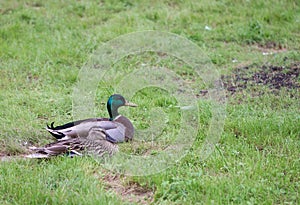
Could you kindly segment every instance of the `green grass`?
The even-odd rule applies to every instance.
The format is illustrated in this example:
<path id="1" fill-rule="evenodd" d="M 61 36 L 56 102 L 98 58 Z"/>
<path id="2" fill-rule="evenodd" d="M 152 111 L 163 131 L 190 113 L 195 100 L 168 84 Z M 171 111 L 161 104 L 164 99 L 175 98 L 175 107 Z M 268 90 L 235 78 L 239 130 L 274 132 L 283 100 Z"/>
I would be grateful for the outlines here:
<path id="1" fill-rule="evenodd" d="M 18 204 L 22 203 L 27 204 L 59 204 L 63 203 L 70 204 L 95 204 L 121 204 L 121 201 L 116 198 L 113 193 L 105 193 L 102 183 L 94 178 L 93 173 L 97 172 L 95 165 L 90 159 L 70 159 L 60 157 L 54 160 L 37 162 L 38 161 L 19 161 L 11 163 L 1 163 L 1 204 Z"/>
<path id="2" fill-rule="evenodd" d="M 0 155 L 19 155 L 27 152 L 26 145 L 42 145 L 54 139 L 43 129 L 47 123 L 54 121 L 59 124 L 73 120 L 72 111 L 72 94 L 80 69 L 90 58 L 94 51 L 104 43 L 123 34 L 144 30 L 158 30 L 172 32 L 187 38 L 203 49 L 221 74 L 232 75 L 236 67 L 251 65 L 258 67 L 265 65 L 283 65 L 287 67 L 292 63 L 300 61 L 300 6 L 298 1 L 143 1 L 136 2 L 126 1 L 34 1 L 0 1 L 0 147 Z M 289 90 L 282 89 L 276 94 L 270 92 L 268 86 L 255 86 L 227 98 L 227 115 L 222 136 L 209 158 L 203 161 L 199 151 L 202 147 L 211 117 L 209 101 L 204 98 L 198 98 L 199 120 L 199 132 L 189 153 L 174 165 L 163 172 L 151 176 L 137 177 L 128 177 L 119 183 L 126 184 L 137 183 L 154 192 L 154 204 L 299 204 L 300 180 L 299 176 L 300 164 L 299 159 L 300 137 L 299 89 Z M 47 161 L 23 160 L 0 162 L 0 204 L 125 204 L 124 198 L 105 188 L 103 180 L 105 173 L 103 167 L 91 158 L 75 158 L 61 157 Z M 138 92 L 132 100 L 141 107 L 120 110 L 125 115 L 131 118 L 136 128 L 145 129 L 151 126 L 151 108 L 159 107 L 163 112 L 166 125 L 160 133 L 154 145 L 142 141 L 121 145 L 121 150 L 138 155 L 160 153 L 166 145 L 174 140 L 181 115 L 176 107 L 177 101 L 162 90 L 147 88 Z M 196 94 L 205 86 L 202 81 L 196 78 L 191 68 L 175 58 L 150 52 L 126 57 L 115 63 L 111 71 L 119 70 L 113 78 L 122 79 L 122 73 L 129 73 L 143 64 L 165 67 L 174 71 L 187 82 L 195 81 L 191 89 Z M 105 104 L 109 95 L 115 92 L 115 83 L 105 79 L 99 83 L 96 98 L 97 116 L 107 116 Z M 265 95 L 257 96 L 258 91 L 264 91 Z M 274 53 L 271 55 L 262 55 L 263 52 Z M 209 26 L 212 30 L 205 30 L 205 26 Z M 295 93 L 295 97 L 291 97 L 290 93 Z"/>

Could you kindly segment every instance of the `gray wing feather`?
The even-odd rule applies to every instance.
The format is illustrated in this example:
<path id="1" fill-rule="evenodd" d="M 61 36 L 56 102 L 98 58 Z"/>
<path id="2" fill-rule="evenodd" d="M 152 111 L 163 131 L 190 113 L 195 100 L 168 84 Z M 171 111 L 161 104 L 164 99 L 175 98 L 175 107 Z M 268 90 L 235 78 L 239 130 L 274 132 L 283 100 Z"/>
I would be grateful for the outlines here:
<path id="1" fill-rule="evenodd" d="M 124 142 L 125 138 L 125 131 L 126 127 L 119 123 L 114 122 L 116 123 L 113 124 L 117 125 L 117 127 L 113 129 L 106 130 L 106 132 L 107 134 L 118 142 Z"/>

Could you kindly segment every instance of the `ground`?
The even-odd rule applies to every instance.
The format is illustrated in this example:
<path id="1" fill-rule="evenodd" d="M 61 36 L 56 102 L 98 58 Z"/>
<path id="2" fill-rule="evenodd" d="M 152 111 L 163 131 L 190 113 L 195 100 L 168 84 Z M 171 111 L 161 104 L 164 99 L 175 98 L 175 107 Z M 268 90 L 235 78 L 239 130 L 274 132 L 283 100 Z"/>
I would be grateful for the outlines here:
<path id="1" fill-rule="evenodd" d="M 299 176 L 300 122 L 299 112 L 300 70 L 300 6 L 298 1 L 215 1 L 97 1 L 13 1 L 0 1 L 0 147 L 0 204 L 113 204 L 299 204 L 300 180 Z M 158 173 L 142 176 L 131 176 L 109 170 L 100 162 L 91 157 L 70 158 L 63 156 L 47 160 L 32 160 L 24 159 L 29 146 L 40 146 L 54 140 L 43 128 L 53 120 L 57 125 L 73 120 L 74 112 L 72 105 L 74 88 L 82 69 L 101 45 L 121 35 L 143 30 L 158 30 L 177 34 L 200 47 L 220 75 L 226 98 L 226 118 L 220 139 L 214 143 L 214 151 L 204 160 L 199 151 L 205 141 L 211 118 L 210 89 L 188 64 L 175 57 L 162 53 L 148 52 L 127 56 L 116 62 L 106 75 L 112 77 L 103 79 L 99 84 L 95 98 L 97 116 L 107 116 L 105 105 L 108 96 L 117 91 L 117 82 L 133 71 L 144 66 L 161 67 L 174 71 L 183 80 L 182 85 L 189 87 L 197 104 L 199 126 L 194 141 L 186 154 L 172 165 Z M 123 109 L 119 111 L 130 118 L 137 130 L 145 130 L 158 138 L 153 142 L 139 140 L 139 135 L 133 142 L 120 145 L 120 151 L 138 156 L 157 156 L 173 142 L 181 122 L 176 99 L 161 89 L 148 88 L 140 90 L 130 99 L 140 106 L 135 109 Z M 150 130 L 156 121 L 166 126 L 159 130 Z M 153 113 L 153 107 L 159 109 Z"/>

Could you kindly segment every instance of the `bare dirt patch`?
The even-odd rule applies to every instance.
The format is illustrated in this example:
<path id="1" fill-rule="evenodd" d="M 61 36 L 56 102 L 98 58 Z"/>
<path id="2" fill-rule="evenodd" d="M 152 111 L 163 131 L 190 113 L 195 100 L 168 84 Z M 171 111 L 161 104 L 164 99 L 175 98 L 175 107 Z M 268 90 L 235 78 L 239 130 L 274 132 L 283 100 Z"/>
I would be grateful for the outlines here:
<path id="1" fill-rule="evenodd" d="M 154 196 L 154 192 L 152 189 L 142 186 L 139 184 L 135 182 L 128 180 L 126 176 L 121 176 L 117 174 L 112 174 L 108 173 L 103 177 L 103 181 L 104 181 L 106 185 L 106 189 L 109 190 L 114 191 L 122 200 L 130 203 L 145 204 L 149 204 L 153 202 Z"/>
<path id="2" fill-rule="evenodd" d="M 279 90 L 283 89 L 283 88 L 289 91 L 296 90 L 300 88 L 300 82 L 299 78 L 300 70 L 300 62 L 295 62 L 288 66 L 265 65 L 261 66 L 254 65 L 242 67 L 234 69 L 232 73 L 228 75 L 222 75 L 221 78 L 223 82 L 225 89 L 232 95 L 240 92 L 246 89 L 250 89 L 257 88 L 257 86 L 263 86 L 268 88 L 271 93 L 277 94 Z M 260 95 L 265 93 L 260 91 Z M 291 97 L 294 97 L 292 93 L 290 93 Z"/>
<path id="3" fill-rule="evenodd" d="M 277 53 L 286 52 L 287 50 L 287 49 L 284 45 L 274 42 L 271 41 L 267 42 L 263 44 L 256 44 L 254 47 L 260 51 L 265 55 L 269 55 Z"/>

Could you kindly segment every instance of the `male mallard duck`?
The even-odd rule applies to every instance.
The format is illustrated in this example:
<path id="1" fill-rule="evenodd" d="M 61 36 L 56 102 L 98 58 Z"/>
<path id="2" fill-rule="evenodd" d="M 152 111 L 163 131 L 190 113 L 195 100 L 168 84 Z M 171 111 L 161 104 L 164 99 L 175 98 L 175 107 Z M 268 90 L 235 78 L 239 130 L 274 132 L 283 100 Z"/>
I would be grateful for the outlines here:
<path id="1" fill-rule="evenodd" d="M 123 116 L 118 113 L 118 108 L 122 106 L 128 106 L 135 107 L 138 105 L 126 101 L 124 97 L 118 94 L 113 94 L 108 100 L 107 104 L 107 108 L 110 118 L 93 118 L 72 122 L 59 126 L 54 127 L 54 122 L 52 122 L 50 126 L 48 124 L 46 129 L 56 138 L 59 140 L 63 140 L 80 137 L 87 137 L 91 128 L 96 127 L 102 128 L 105 133 L 110 141 L 115 143 L 120 142 L 129 141 L 127 140 L 132 140 L 134 133 L 134 128 L 130 120 Z"/>
<path id="2" fill-rule="evenodd" d="M 28 158 L 47 158 L 63 154 L 77 155 L 81 156 L 83 154 L 88 154 L 100 157 L 104 156 L 105 154 L 111 156 L 117 152 L 118 152 L 118 146 L 114 143 L 110 141 L 106 132 L 106 131 L 99 127 L 91 127 L 86 137 L 80 137 L 67 139 L 54 142 L 38 148 L 35 147 L 29 148 L 36 153 L 27 155 Z"/>

